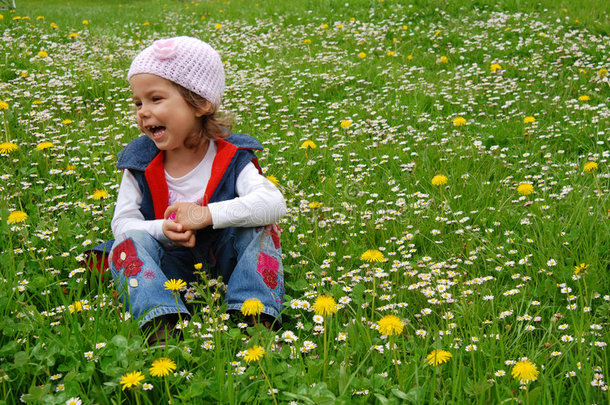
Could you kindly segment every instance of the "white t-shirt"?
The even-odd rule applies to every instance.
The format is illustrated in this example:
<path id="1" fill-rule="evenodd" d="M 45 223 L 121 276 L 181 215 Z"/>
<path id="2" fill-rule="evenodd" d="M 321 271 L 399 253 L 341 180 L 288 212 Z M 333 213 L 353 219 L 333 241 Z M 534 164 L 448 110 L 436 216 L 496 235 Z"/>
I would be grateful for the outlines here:
<path id="1" fill-rule="evenodd" d="M 286 212 L 286 204 L 281 192 L 264 176 L 260 173 L 251 161 L 240 173 L 236 181 L 236 192 L 238 197 L 231 200 L 207 204 L 211 213 L 214 230 L 233 226 L 242 227 L 264 226 L 278 221 Z M 140 210 L 143 196 L 135 178 L 129 170 L 124 170 L 111 227 L 115 237 L 129 230 L 143 230 L 148 232 L 160 242 L 170 242 L 162 230 L 163 219 L 155 220 L 145 220 Z M 206 154 L 200 163 L 192 170 L 184 176 L 177 178 L 172 177 L 165 171 L 165 176 L 168 187 L 169 197 L 169 202 L 168 206 L 178 202 L 192 202 L 199 205 L 202 203 L 206 187 L 210 178 L 213 163 L 217 149 L 215 141 L 210 141 Z"/>

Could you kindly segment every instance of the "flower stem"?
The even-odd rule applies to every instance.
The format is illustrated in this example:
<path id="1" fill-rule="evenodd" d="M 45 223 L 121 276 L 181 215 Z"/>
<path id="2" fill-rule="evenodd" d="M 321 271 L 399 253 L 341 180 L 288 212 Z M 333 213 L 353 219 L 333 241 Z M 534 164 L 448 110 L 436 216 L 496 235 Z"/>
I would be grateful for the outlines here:
<path id="1" fill-rule="evenodd" d="M 396 372 L 396 378 L 399 385 L 400 385 L 400 381 L 399 372 L 398 362 L 396 352 L 396 348 L 394 344 L 394 338 L 392 335 L 390 338 L 390 342 L 392 349 L 393 356 Z"/>
<path id="2" fill-rule="evenodd" d="M 9 134 L 8 125 L 6 119 L 5 113 L 3 111 L 2 115 L 3 117 L 3 121 L 5 132 L 5 138 L 6 142 L 9 142 Z"/>
<path id="3" fill-rule="evenodd" d="M 328 351 L 327 334 L 327 316 L 325 316 L 324 319 L 324 357 L 323 362 L 324 360 L 323 367 L 323 378 L 326 379 L 327 375 L 327 367 L 328 363 L 327 356 Z"/>
<path id="4" fill-rule="evenodd" d="M 174 292 L 173 294 L 175 299 L 177 310 L 179 321 L 180 327 L 182 327 L 182 320 L 180 311 L 178 301 L 178 294 Z"/>
<path id="5" fill-rule="evenodd" d="M 173 399 L 171 394 L 169 385 L 166 377 L 164 377 L 164 380 L 167 393 L 169 397 L 169 404 L 172 405 L 173 403 Z"/>
<path id="6" fill-rule="evenodd" d="M 269 387 L 271 394 L 273 398 L 274 404 L 278 405 L 277 404 L 277 401 L 271 384 L 259 360 L 258 363 L 262 373 Z"/>

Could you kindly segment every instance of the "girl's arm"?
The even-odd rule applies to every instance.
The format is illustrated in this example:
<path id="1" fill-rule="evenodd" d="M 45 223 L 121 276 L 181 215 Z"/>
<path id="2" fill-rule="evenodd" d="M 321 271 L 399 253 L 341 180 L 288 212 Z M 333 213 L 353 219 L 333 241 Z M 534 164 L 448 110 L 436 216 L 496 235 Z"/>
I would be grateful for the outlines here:
<path id="1" fill-rule="evenodd" d="M 268 225 L 277 222 L 286 212 L 286 203 L 282 194 L 266 177 L 260 174 L 253 163 L 249 163 L 241 172 L 238 177 L 236 183 L 237 198 L 230 200 L 208 204 L 212 219 L 213 228 L 218 229 L 232 226 L 243 227 L 252 227 Z"/>
<path id="2" fill-rule="evenodd" d="M 130 230 L 144 230 L 150 234 L 159 241 L 165 243 L 170 241 L 164 233 L 162 228 L 164 220 L 156 220 L 146 221 L 140 210 L 142 199 L 142 193 L 133 174 L 128 170 L 124 170 L 123 176 L 119 190 L 113 218 L 111 224 L 112 231 L 116 238 L 118 235 Z"/>

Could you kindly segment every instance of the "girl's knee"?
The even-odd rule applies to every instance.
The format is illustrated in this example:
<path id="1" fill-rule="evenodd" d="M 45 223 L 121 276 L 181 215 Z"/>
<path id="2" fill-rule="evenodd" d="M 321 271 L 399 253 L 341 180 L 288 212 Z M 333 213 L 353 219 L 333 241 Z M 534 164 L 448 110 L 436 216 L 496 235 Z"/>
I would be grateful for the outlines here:
<path id="1" fill-rule="evenodd" d="M 109 253 L 109 261 L 116 269 L 117 270 L 121 268 L 124 261 L 131 259 L 134 260 L 143 253 L 145 252 L 149 255 L 157 256 L 161 245 L 147 232 L 140 230 L 131 230 L 119 235 L 115 241 L 112 248 Z"/>
<path id="2" fill-rule="evenodd" d="M 118 245 L 124 241 L 130 239 L 137 243 L 142 242 L 147 242 L 151 240 L 156 241 L 148 232 L 141 230 L 131 230 L 118 235 L 116 238 L 112 248 L 113 249 Z"/>

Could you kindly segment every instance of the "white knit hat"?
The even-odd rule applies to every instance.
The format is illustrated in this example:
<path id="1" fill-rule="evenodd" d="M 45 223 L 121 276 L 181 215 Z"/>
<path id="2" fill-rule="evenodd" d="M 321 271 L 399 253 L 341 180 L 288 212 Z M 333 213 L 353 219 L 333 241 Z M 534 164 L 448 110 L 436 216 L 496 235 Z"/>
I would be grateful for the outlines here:
<path id="1" fill-rule="evenodd" d="M 208 44 L 196 38 L 182 36 L 156 41 L 136 56 L 132 62 L 127 76 L 129 81 L 133 75 L 144 73 L 154 74 L 171 81 L 203 97 L 216 107 L 220 107 L 225 84 L 224 68 L 219 54 Z"/>

